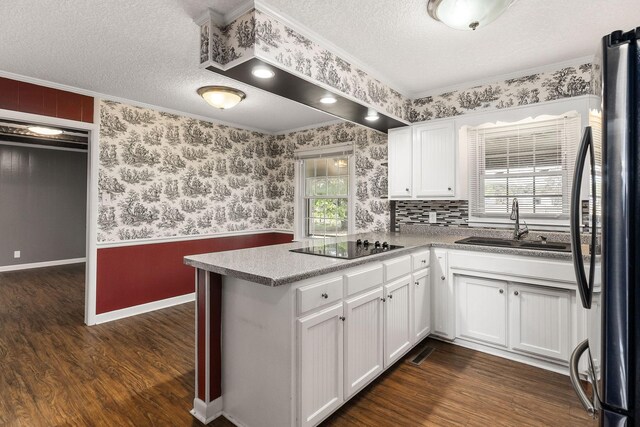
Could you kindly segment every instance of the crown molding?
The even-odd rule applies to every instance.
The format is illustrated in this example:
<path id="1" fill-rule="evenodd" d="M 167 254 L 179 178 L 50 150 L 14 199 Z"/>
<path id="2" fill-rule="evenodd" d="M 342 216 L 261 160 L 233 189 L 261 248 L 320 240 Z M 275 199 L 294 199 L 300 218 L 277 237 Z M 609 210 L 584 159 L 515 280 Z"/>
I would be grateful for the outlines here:
<path id="1" fill-rule="evenodd" d="M 522 77 L 529 75 L 553 71 L 566 67 L 578 65 L 593 62 L 594 55 L 571 59 L 564 61 L 517 71 L 510 73 L 498 75 L 472 81 L 463 82 L 443 87 L 427 90 L 422 92 L 414 93 L 409 97 L 412 100 L 423 98 L 430 96 L 434 96 L 453 91 L 466 89 L 477 86 L 504 81 L 510 79 Z"/>

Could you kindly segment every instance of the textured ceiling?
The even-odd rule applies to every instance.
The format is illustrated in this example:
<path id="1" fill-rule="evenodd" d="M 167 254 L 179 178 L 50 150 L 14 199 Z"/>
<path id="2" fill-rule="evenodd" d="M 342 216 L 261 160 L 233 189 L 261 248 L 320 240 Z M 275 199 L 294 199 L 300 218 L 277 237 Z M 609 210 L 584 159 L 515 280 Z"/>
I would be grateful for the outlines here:
<path id="1" fill-rule="evenodd" d="M 410 95 L 414 95 L 459 84 L 592 55 L 601 37 L 617 29 L 629 30 L 640 25 L 640 0 L 519 0 L 495 22 L 474 32 L 453 30 L 431 19 L 426 12 L 426 0 L 264 0 L 272 7 L 279 10 L 341 48 L 370 69 L 376 70 L 387 83 Z"/>
<path id="2" fill-rule="evenodd" d="M 285 99 L 223 78 L 198 66 L 199 32 L 193 20 L 210 6 L 223 14 L 231 12 L 242 3 L 238 0 L 161 0 L 147 1 L 115 0 L 104 1 L 92 0 L 1 0 L 0 5 L 0 70 L 175 110 L 256 129 L 276 132 L 334 120 L 333 117 Z M 198 87 L 213 84 L 230 84 L 247 92 L 247 99 L 232 110 L 220 111 L 208 106 L 195 92 Z"/>

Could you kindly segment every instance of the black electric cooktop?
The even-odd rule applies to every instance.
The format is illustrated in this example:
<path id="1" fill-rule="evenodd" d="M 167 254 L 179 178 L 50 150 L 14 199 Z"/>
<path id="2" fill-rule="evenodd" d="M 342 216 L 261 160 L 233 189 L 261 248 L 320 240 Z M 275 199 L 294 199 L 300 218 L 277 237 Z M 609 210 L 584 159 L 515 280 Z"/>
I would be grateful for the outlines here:
<path id="1" fill-rule="evenodd" d="M 367 256 L 390 251 L 396 249 L 402 248 L 404 246 L 391 245 L 386 242 L 378 242 L 380 241 L 371 242 L 359 239 L 356 241 L 346 241 L 331 243 L 327 243 L 320 245 L 289 250 L 293 252 L 344 259 L 353 259 Z"/>

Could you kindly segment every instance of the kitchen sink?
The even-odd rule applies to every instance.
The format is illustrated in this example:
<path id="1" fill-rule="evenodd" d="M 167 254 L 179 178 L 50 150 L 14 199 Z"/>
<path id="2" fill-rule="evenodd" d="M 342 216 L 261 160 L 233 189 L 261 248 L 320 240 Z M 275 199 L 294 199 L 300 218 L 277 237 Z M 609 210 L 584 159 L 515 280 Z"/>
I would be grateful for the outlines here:
<path id="1" fill-rule="evenodd" d="M 455 243 L 484 246 L 490 246 L 507 247 L 521 249 L 544 250 L 550 251 L 571 252 L 571 244 L 562 242 L 550 242 L 536 241 L 520 240 L 500 238 L 474 237 L 469 237 L 464 239 L 456 241 Z"/>

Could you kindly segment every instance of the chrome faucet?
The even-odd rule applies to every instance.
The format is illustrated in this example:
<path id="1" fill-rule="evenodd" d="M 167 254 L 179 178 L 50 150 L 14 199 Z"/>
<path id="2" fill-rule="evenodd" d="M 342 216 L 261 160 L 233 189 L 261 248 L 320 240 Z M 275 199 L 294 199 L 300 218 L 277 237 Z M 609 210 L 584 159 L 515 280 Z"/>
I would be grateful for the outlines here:
<path id="1" fill-rule="evenodd" d="M 513 199 L 511 214 L 510 217 L 511 220 L 515 220 L 515 227 L 513 237 L 516 240 L 518 240 L 529 233 L 529 231 L 525 221 L 523 221 L 525 227 L 521 228 L 520 227 L 519 208 L 519 204 L 517 198 Z"/>

